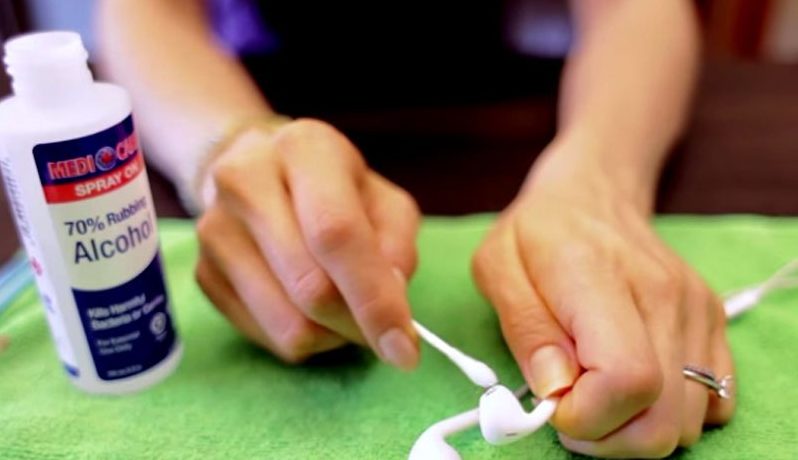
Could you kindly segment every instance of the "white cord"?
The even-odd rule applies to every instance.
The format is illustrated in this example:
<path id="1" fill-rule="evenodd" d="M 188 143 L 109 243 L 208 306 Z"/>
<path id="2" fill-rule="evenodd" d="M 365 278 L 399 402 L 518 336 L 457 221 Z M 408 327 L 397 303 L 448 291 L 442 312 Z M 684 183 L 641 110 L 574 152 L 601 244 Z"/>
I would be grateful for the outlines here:
<path id="1" fill-rule="evenodd" d="M 753 286 L 736 291 L 727 295 L 724 302 L 724 306 L 727 318 L 732 319 L 749 310 L 756 306 L 767 294 L 776 290 L 794 287 L 798 287 L 798 258 L 787 263 L 767 279 L 765 281 Z"/>
<path id="2" fill-rule="evenodd" d="M 479 409 L 475 408 L 458 414 L 439 421 L 427 428 L 416 440 L 409 454 L 408 460 L 459 460 L 460 456 L 454 448 L 446 442 L 446 437 L 479 424 Z M 515 396 L 520 399 L 529 391 L 528 386 L 524 384 L 514 391 Z"/>

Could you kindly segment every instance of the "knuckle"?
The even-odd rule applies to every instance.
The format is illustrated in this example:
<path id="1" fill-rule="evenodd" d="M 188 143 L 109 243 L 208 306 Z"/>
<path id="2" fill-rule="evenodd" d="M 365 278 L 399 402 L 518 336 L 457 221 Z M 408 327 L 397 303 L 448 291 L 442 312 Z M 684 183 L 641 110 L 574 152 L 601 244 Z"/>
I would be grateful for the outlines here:
<path id="1" fill-rule="evenodd" d="M 338 212 L 331 210 L 325 210 L 316 214 L 309 232 L 309 243 L 313 249 L 321 253 L 326 253 L 333 252 L 347 245 L 354 236 L 355 224 L 353 218 L 343 212 Z"/>
<path id="2" fill-rule="evenodd" d="M 477 284 L 486 296 L 488 292 L 487 288 L 491 287 L 489 280 L 491 276 L 490 268 L 494 259 L 492 245 L 490 242 L 486 242 L 473 254 L 471 261 L 471 272 Z"/>
<path id="3" fill-rule="evenodd" d="M 569 242 L 561 245 L 557 250 L 556 260 L 565 266 L 584 267 L 594 267 L 607 265 L 608 260 L 607 252 L 598 245 L 581 242 Z"/>
<path id="4" fill-rule="evenodd" d="M 679 304 L 683 295 L 683 280 L 681 276 L 678 272 L 671 271 L 664 267 L 657 267 L 648 273 L 650 286 L 649 289 L 652 295 L 660 305 L 664 304 L 670 306 Z"/>
<path id="5" fill-rule="evenodd" d="M 709 305 L 712 301 L 712 294 L 708 287 L 699 279 L 694 279 L 688 283 L 687 290 L 687 295 L 691 302 L 692 303 L 698 305 Z"/>
<path id="6" fill-rule="evenodd" d="M 645 431 L 638 439 L 639 443 L 634 450 L 637 450 L 636 455 L 648 458 L 661 458 L 666 457 L 675 451 L 679 444 L 680 434 L 678 424 L 672 423 L 650 423 Z"/>
<path id="7" fill-rule="evenodd" d="M 726 317 L 726 313 L 723 302 L 720 298 L 713 294 L 712 299 L 709 310 L 710 319 L 710 323 L 718 327 L 725 327 L 727 321 Z"/>
<path id="8" fill-rule="evenodd" d="M 218 309 L 221 311 L 223 307 L 218 306 L 214 300 L 215 298 L 215 293 L 213 289 L 213 282 L 209 273 L 209 271 L 202 266 L 198 264 L 194 274 L 196 282 L 204 296 Z"/>
<path id="9" fill-rule="evenodd" d="M 362 319 L 363 323 L 367 325 L 372 325 L 384 315 L 380 314 L 383 311 L 386 304 L 384 297 L 378 293 L 372 293 L 370 296 L 365 298 L 361 301 L 350 306 L 356 315 L 357 316 Z"/>
<path id="10" fill-rule="evenodd" d="M 197 266 L 194 273 L 195 279 L 201 291 L 204 295 L 218 311 L 229 318 L 232 316 L 235 304 L 220 286 L 220 280 L 214 276 L 212 271 L 207 263 L 201 261 Z"/>
<path id="11" fill-rule="evenodd" d="M 294 303 L 307 313 L 313 315 L 322 314 L 325 306 L 331 303 L 335 300 L 336 291 L 331 281 L 320 267 L 315 266 L 301 273 L 293 279 L 287 289 Z"/>
<path id="12" fill-rule="evenodd" d="M 723 399 L 715 398 L 711 401 L 705 417 L 705 424 L 709 426 L 719 426 L 724 425 L 732 419 L 736 410 L 736 397 L 734 396 L 735 390 L 733 384 L 732 389 L 732 397 L 728 399 Z"/>
<path id="13" fill-rule="evenodd" d="M 218 192 L 228 194 L 237 192 L 240 188 L 240 184 L 247 179 L 248 172 L 246 168 L 241 168 L 237 162 L 230 161 L 229 157 L 221 157 L 214 165 L 211 173 Z"/>
<path id="14" fill-rule="evenodd" d="M 573 453 L 578 454 L 588 455 L 593 454 L 593 452 L 586 450 L 584 446 L 581 446 L 577 440 L 579 438 L 573 438 L 568 434 L 558 430 L 557 435 L 560 442 L 567 450 Z"/>
<path id="15" fill-rule="evenodd" d="M 304 146 L 309 142 L 326 142 L 332 139 L 338 139 L 341 135 L 334 127 L 323 121 L 311 118 L 300 118 L 284 126 L 275 133 L 273 140 L 276 150 L 283 158 L 290 158 L 296 151 Z"/>
<path id="16" fill-rule="evenodd" d="M 599 431 L 593 426 L 587 426 L 583 420 L 578 414 L 574 413 L 566 415 L 559 415 L 555 413 L 554 419 L 551 423 L 559 433 L 567 439 L 577 441 L 584 441 L 593 442 L 598 441 L 607 434 Z"/>
<path id="17" fill-rule="evenodd" d="M 484 276 L 484 271 L 485 267 L 489 262 L 491 256 L 488 242 L 482 244 L 477 251 L 475 251 L 471 259 L 471 264 L 472 272 L 476 275 L 480 276 Z"/>
<path id="18" fill-rule="evenodd" d="M 194 277 L 196 282 L 204 291 L 206 286 L 210 283 L 210 272 L 207 266 L 207 262 L 202 259 L 200 259 L 195 268 L 194 273 Z"/>
<path id="19" fill-rule="evenodd" d="M 300 364 L 309 358 L 310 355 L 307 353 L 302 353 L 291 351 L 287 351 L 282 348 L 277 349 L 273 352 L 283 361 L 289 364 Z"/>
<path id="20" fill-rule="evenodd" d="M 402 214 L 417 220 L 421 213 L 420 208 L 414 197 L 407 191 L 399 187 L 396 187 L 397 199 L 397 206 L 403 210 Z"/>
<path id="21" fill-rule="evenodd" d="M 207 247 L 213 245 L 215 242 L 220 229 L 220 221 L 216 214 L 213 210 L 209 210 L 202 215 L 198 220 L 196 224 L 196 230 L 198 241 L 201 247 Z"/>
<path id="22" fill-rule="evenodd" d="M 217 194 L 221 200 L 227 200 L 245 213 L 256 213 L 261 195 L 254 191 L 258 184 L 262 184 L 265 178 L 261 177 L 254 181 L 250 176 L 252 172 L 249 168 L 243 167 L 231 162 L 224 162 L 222 158 L 219 165 L 214 168 L 213 175 L 217 190 Z"/>
<path id="23" fill-rule="evenodd" d="M 724 408 L 720 412 L 720 419 L 722 424 L 728 423 L 733 417 L 735 413 L 736 409 L 736 400 L 732 399 L 731 401 L 724 405 Z"/>
<path id="24" fill-rule="evenodd" d="M 418 255 L 415 246 L 407 242 L 394 240 L 389 242 L 382 242 L 382 252 L 394 266 L 407 278 L 414 272 L 418 264 Z"/>
<path id="25" fill-rule="evenodd" d="M 696 426 L 685 427 L 683 431 L 679 440 L 678 444 L 683 447 L 689 447 L 696 444 L 699 440 L 702 434 L 702 429 L 700 421 Z"/>
<path id="26" fill-rule="evenodd" d="M 418 253 L 415 245 L 409 245 L 402 253 L 401 262 L 404 273 L 412 274 L 418 266 Z"/>
<path id="27" fill-rule="evenodd" d="M 726 400 L 719 404 L 711 412 L 711 416 L 709 416 L 707 422 L 712 425 L 723 425 L 729 422 L 733 418 L 736 408 L 736 402 L 734 398 Z"/>
<path id="28" fill-rule="evenodd" d="M 551 343 L 555 343 L 560 337 L 556 326 L 541 314 L 541 310 L 533 308 L 520 308 L 499 316 L 503 334 L 511 347 L 520 357 Z"/>
<path id="29" fill-rule="evenodd" d="M 505 335 L 514 337 L 523 336 L 534 336 L 536 332 L 535 329 L 540 326 L 531 313 L 531 310 L 524 308 L 526 309 L 521 309 L 513 314 L 501 318 L 502 323 L 502 327 L 508 333 Z"/>
<path id="30" fill-rule="evenodd" d="M 301 317 L 291 323 L 291 325 L 278 333 L 278 336 L 274 338 L 276 352 L 280 358 L 289 363 L 296 364 L 305 360 L 311 355 L 312 349 L 315 339 L 315 332 L 311 323 L 306 319 Z"/>
<path id="31" fill-rule="evenodd" d="M 518 329 L 523 329 L 524 325 L 524 321 L 532 321 L 531 315 L 537 317 L 541 311 L 537 307 L 539 306 L 537 298 L 521 291 L 516 283 L 502 276 L 497 276 L 492 280 L 491 297 L 505 309 L 509 311 L 519 324 L 517 324 Z M 539 317 L 533 320 L 540 321 Z"/>
<path id="32" fill-rule="evenodd" d="M 661 394 L 664 386 L 664 377 L 662 371 L 658 365 L 656 357 L 652 357 L 648 359 L 638 359 L 634 361 L 626 361 L 616 368 L 615 372 L 611 372 L 609 385 L 614 393 L 635 406 L 642 408 L 649 407 L 655 403 Z"/>
<path id="33" fill-rule="evenodd" d="M 688 282 L 687 291 L 687 298 L 689 303 L 690 309 L 703 314 L 703 318 L 708 325 L 712 326 L 725 323 L 725 313 L 721 302 L 717 299 L 715 295 L 701 279 L 695 276 Z"/>
<path id="34" fill-rule="evenodd" d="M 680 272 L 672 270 L 661 264 L 651 264 L 644 272 L 644 277 L 641 282 L 642 293 L 638 305 L 644 317 L 649 319 L 656 314 L 656 321 L 669 331 L 675 332 L 681 329 L 687 319 L 685 305 L 685 283 Z"/>
<path id="35" fill-rule="evenodd" d="M 689 302 L 694 304 L 699 303 L 708 303 L 713 295 L 712 292 L 701 276 L 689 266 L 685 263 L 681 263 L 679 272 L 683 275 L 684 291 Z"/>
<path id="36" fill-rule="evenodd" d="M 281 129 L 281 137 L 290 137 L 294 136 L 302 138 L 329 135 L 339 135 L 339 132 L 330 124 L 321 120 L 313 118 L 299 118 L 288 124 Z"/>
<path id="37" fill-rule="evenodd" d="M 388 329 L 390 325 L 399 323 L 398 318 L 400 310 L 396 307 L 396 303 L 391 301 L 378 287 L 372 292 L 367 294 L 361 301 L 353 303 L 349 306 L 354 316 L 362 327 L 363 331 L 366 336 L 374 332 Z"/>
<path id="38" fill-rule="evenodd" d="M 480 246 L 473 254 L 471 260 L 472 271 L 477 275 L 485 276 L 489 274 L 488 269 L 495 265 L 498 255 L 502 253 L 502 240 L 507 237 L 506 233 L 497 228 L 493 228 L 487 235 Z"/>
<path id="39" fill-rule="evenodd" d="M 316 146 L 323 145 L 336 152 L 342 161 L 353 169 L 360 170 L 365 166 L 365 162 L 359 154 L 357 148 L 348 140 L 344 134 L 328 123 L 317 119 L 309 118 L 300 118 L 282 127 L 274 134 L 272 141 L 277 154 L 286 161 L 290 161 L 300 151 L 312 152 L 316 151 Z"/>

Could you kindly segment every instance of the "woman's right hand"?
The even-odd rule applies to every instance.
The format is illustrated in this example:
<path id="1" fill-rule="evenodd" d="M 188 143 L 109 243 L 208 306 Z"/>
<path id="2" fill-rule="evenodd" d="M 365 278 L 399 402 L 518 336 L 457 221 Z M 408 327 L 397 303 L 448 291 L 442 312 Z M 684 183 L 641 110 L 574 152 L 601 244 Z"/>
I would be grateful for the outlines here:
<path id="1" fill-rule="evenodd" d="M 299 362 L 310 356 L 352 342 L 370 346 L 385 361 L 405 370 L 416 366 L 419 354 L 403 279 L 409 279 L 416 266 L 415 239 L 419 222 L 419 210 L 409 194 L 368 168 L 359 151 L 338 131 L 322 121 L 304 119 L 287 123 L 272 133 L 254 127 L 240 134 L 209 167 L 206 180 L 211 181 L 216 191 L 197 224 L 201 252 L 195 275 L 203 291 L 214 304 L 245 335 L 287 362 Z"/>

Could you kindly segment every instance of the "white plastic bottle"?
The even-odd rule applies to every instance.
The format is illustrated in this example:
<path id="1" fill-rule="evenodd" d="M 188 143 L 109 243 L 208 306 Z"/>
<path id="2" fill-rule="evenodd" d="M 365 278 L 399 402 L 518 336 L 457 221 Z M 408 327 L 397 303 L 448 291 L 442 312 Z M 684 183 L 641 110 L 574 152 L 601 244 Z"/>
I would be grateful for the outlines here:
<path id="1" fill-rule="evenodd" d="M 68 375 L 79 388 L 94 393 L 122 393 L 135 391 L 155 383 L 169 375 L 179 363 L 182 349 L 174 328 L 161 264 L 154 207 L 142 155 L 132 123 L 130 98 L 122 88 L 110 84 L 94 82 L 87 65 L 87 53 L 78 34 L 70 32 L 47 32 L 20 36 L 5 43 L 5 61 L 15 94 L 0 103 L 0 165 L 20 236 L 28 254 L 58 354 Z"/>

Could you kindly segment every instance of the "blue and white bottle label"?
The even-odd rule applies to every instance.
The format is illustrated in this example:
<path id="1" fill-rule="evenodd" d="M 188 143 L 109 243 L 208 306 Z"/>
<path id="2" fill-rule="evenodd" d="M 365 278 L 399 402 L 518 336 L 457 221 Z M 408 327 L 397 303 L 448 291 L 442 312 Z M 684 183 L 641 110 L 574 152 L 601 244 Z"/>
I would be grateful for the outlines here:
<path id="1" fill-rule="evenodd" d="M 154 208 L 141 153 L 130 116 L 117 125 L 86 137 L 59 142 L 36 145 L 32 151 L 76 305 L 98 376 L 104 380 L 114 380 L 132 376 L 150 369 L 168 356 L 175 344 L 175 333 L 168 306 L 169 300 L 162 272 Z"/>

